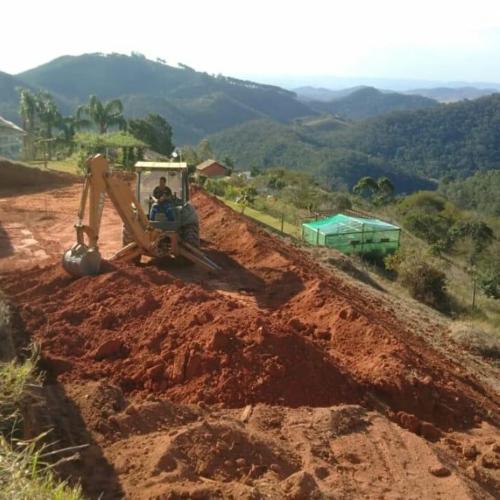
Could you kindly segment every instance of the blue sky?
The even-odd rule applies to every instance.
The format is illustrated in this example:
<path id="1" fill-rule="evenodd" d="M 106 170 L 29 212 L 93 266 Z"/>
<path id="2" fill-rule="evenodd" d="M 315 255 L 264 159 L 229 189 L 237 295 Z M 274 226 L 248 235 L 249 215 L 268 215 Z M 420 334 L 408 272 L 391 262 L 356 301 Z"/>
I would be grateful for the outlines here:
<path id="1" fill-rule="evenodd" d="M 265 1 L 215 0 L 209 1 L 117 0 L 53 0 L 29 1 L 7 2 L 2 6 L 2 41 L 10 40 L 0 53 L 0 70 L 15 73 L 31 68 L 64 54 L 79 54 L 87 52 L 140 52 L 153 59 L 159 56 L 171 64 L 182 62 L 199 70 L 236 76 L 269 75 L 299 75 L 305 77 L 315 75 L 357 76 L 430 80 L 500 81 L 500 2 L 489 0 L 462 2 L 443 0 L 398 1 L 392 0 L 351 0 Z"/>

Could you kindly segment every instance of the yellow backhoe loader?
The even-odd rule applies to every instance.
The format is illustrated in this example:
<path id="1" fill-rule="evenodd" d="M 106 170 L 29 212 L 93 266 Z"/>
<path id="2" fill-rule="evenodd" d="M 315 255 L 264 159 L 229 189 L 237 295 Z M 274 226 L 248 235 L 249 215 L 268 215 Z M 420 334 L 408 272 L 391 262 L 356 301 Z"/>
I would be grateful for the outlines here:
<path id="1" fill-rule="evenodd" d="M 76 225 L 76 243 L 63 254 L 63 268 L 73 276 L 93 275 L 100 272 L 102 258 L 99 252 L 98 242 L 104 202 L 107 194 L 123 222 L 123 247 L 111 259 L 140 259 L 141 254 L 156 258 L 181 256 L 209 271 L 217 272 L 220 268 L 199 249 L 199 223 L 197 213 L 189 201 L 188 176 L 186 163 L 137 162 L 135 166 L 136 178 L 136 191 L 135 195 L 127 182 L 120 173 L 112 170 L 104 156 L 98 154 L 87 161 L 87 170 Z M 170 195 L 167 213 L 151 210 L 153 201 L 152 194 L 161 177 L 165 178 L 162 182 L 168 187 Z M 84 224 L 85 212 L 88 203 L 88 223 Z M 154 220 L 149 219 L 155 211 Z"/>

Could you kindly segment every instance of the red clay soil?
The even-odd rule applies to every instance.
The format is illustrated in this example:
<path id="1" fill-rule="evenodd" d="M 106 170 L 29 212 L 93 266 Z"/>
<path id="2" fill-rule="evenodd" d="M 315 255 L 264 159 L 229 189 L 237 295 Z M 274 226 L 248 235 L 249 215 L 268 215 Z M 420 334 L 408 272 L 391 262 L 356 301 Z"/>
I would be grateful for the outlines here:
<path id="1" fill-rule="evenodd" d="M 102 379 L 120 386 L 129 397 L 141 397 L 151 392 L 179 403 L 220 403 L 229 408 L 257 402 L 290 406 L 326 406 L 342 402 L 382 408 L 398 423 L 433 440 L 444 430 L 468 427 L 482 419 L 497 419 L 499 414 L 499 398 L 464 368 L 431 348 L 420 336 L 398 320 L 390 304 L 379 294 L 363 292 L 340 276 L 326 271 L 302 251 L 272 236 L 203 192 L 196 192 L 193 198 L 201 219 L 204 251 L 224 269 L 220 276 L 207 275 L 193 266 L 165 263 L 109 266 L 101 276 L 74 279 L 65 274 L 58 262 L 21 273 L 0 274 L 0 286 L 18 307 L 21 326 L 41 345 L 45 367 L 63 383 Z"/>
<path id="2" fill-rule="evenodd" d="M 0 195 L 14 195 L 18 194 L 20 190 L 26 191 L 27 190 L 39 191 L 44 189 L 67 185 L 75 183 L 75 176 L 60 172 L 43 170 L 36 168 L 27 166 L 19 162 L 14 162 L 10 160 L 0 157 Z"/>

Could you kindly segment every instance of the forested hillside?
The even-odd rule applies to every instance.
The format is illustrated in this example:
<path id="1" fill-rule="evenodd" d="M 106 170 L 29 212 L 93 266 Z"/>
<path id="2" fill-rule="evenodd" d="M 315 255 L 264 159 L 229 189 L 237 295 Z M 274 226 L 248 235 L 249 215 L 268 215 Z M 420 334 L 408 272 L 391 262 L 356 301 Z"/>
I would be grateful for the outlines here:
<path id="1" fill-rule="evenodd" d="M 103 99 L 120 98 L 125 103 L 125 116 L 142 116 L 149 112 L 161 113 L 173 126 L 175 140 L 179 143 L 196 142 L 205 135 L 249 120 L 267 117 L 282 123 L 298 117 L 316 114 L 309 107 L 297 100 L 294 93 L 275 86 L 259 84 L 228 77 L 211 75 L 196 71 L 186 66 L 174 67 L 162 62 L 151 61 L 140 55 L 129 56 L 117 54 L 87 54 L 80 56 L 65 56 L 15 76 L 22 85 L 48 90 L 60 105 L 64 112 L 72 112 L 78 105 L 87 101 L 90 95 L 96 95 Z M 18 95 L 0 92 L 0 102 L 11 110 L 17 107 Z"/>
<path id="2" fill-rule="evenodd" d="M 386 167 L 413 177 L 418 176 L 430 179 L 439 179 L 446 176 L 461 177 L 470 175 L 479 170 L 500 169 L 500 93 L 476 100 L 437 106 L 427 110 L 401 111 L 358 122 L 334 122 L 336 126 L 316 127 L 307 124 L 322 121 L 328 124 L 328 119 L 321 117 L 311 120 L 296 120 L 294 124 L 272 127 L 256 123 L 248 124 L 219 133 L 209 138 L 217 152 L 229 155 L 238 162 L 264 167 L 282 165 L 297 167 L 307 158 L 307 163 L 326 174 L 339 168 L 331 158 L 343 157 L 346 151 L 355 152 L 358 158 L 368 158 L 371 163 L 378 162 Z M 354 160 L 353 168 L 364 169 L 365 159 L 360 165 Z"/>
<path id="3" fill-rule="evenodd" d="M 331 146 L 355 149 L 394 162 L 405 171 L 418 173 L 426 177 L 439 178 L 449 175 L 454 177 L 470 175 L 479 170 L 500 168 L 500 93 L 480 99 L 438 106 L 431 109 L 412 111 L 397 112 L 360 123 L 346 131 L 342 131 L 331 134 L 328 141 Z"/>
<path id="4" fill-rule="evenodd" d="M 440 191 L 461 208 L 475 210 L 485 215 L 493 215 L 500 216 L 500 170 L 492 170 L 490 171 L 481 171 L 468 178 L 454 181 L 444 181 L 440 187 Z"/>
<path id="5" fill-rule="evenodd" d="M 433 184 L 415 175 L 398 170 L 392 163 L 352 150 L 341 148 L 331 148 L 321 139 L 325 134 L 328 138 L 331 131 L 327 128 L 332 127 L 334 131 L 349 130 L 351 125 L 337 121 L 322 119 L 311 121 L 301 120 L 292 125 L 281 125 L 266 119 L 246 123 L 209 137 L 209 141 L 219 157 L 229 156 L 241 167 L 286 167 L 315 174 L 331 187 L 338 188 L 342 186 L 350 188 L 363 176 L 390 176 L 399 192 L 409 192 L 418 189 L 433 188 Z M 325 122 L 329 125 L 324 131 L 323 127 Z"/>
<path id="6" fill-rule="evenodd" d="M 19 116 L 18 112 L 19 102 L 19 95 L 16 88 L 24 84 L 12 76 L 6 73 L 0 71 L 0 116 L 12 121 L 19 122 Z"/>
<path id="7" fill-rule="evenodd" d="M 66 116 L 70 115 L 93 94 L 103 101 L 116 98 L 122 101 L 124 118 L 140 118 L 152 112 L 166 119 L 173 131 L 173 142 L 177 145 L 194 144 L 207 137 L 219 158 L 230 157 L 240 168 L 277 166 L 309 170 L 328 182 L 352 186 L 362 175 L 390 175 L 399 191 L 407 192 L 423 187 L 430 187 L 429 180 L 435 181 L 447 177 L 456 178 L 468 176 L 479 170 L 500 169 L 500 94 L 449 104 L 439 104 L 428 98 L 380 91 L 371 87 L 352 88 L 334 92 L 337 98 L 326 102 L 315 101 L 301 102 L 294 93 L 278 87 L 198 72 L 184 65 L 171 66 L 162 61 L 151 61 L 138 54 L 130 56 L 120 55 L 87 54 L 80 56 L 65 56 L 16 76 L 0 73 L 0 114 L 19 123 L 19 95 L 17 89 L 24 86 L 35 92 L 40 89 L 49 91 L 60 112 Z"/>
<path id="8" fill-rule="evenodd" d="M 467 99 L 475 99 L 498 92 L 498 90 L 494 88 L 478 88 L 469 86 L 467 87 L 457 87 L 459 88 L 441 87 L 416 89 L 404 92 L 405 94 L 422 96 L 437 100 L 437 101 L 446 103 L 455 102 Z"/>
<path id="9" fill-rule="evenodd" d="M 309 86 L 295 88 L 294 91 L 299 99 L 305 102 L 314 101 L 320 101 L 327 102 L 345 97 L 361 89 L 369 87 L 363 86 L 359 86 L 347 88 L 339 90 L 333 90 L 325 88 L 318 88 Z"/>
<path id="10" fill-rule="evenodd" d="M 409 110 L 429 108 L 434 107 L 438 104 L 435 100 L 420 96 L 414 95 L 407 95 L 391 92 L 383 92 L 372 87 L 362 87 L 342 97 L 336 98 L 328 102 L 320 101 L 312 101 L 308 103 L 310 107 L 319 112 L 326 112 L 338 115 L 345 118 L 356 120 L 380 115 L 398 110 Z"/>

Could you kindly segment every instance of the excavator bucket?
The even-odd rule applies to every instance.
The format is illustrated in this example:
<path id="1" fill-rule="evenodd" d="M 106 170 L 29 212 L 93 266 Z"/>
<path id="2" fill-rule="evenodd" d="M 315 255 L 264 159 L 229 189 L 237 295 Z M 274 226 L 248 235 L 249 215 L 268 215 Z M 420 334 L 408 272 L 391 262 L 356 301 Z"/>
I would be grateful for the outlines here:
<path id="1" fill-rule="evenodd" d="M 89 275 L 95 275 L 99 273 L 101 264 L 101 256 L 98 250 L 94 248 L 90 248 L 84 244 L 76 243 L 63 254 L 63 268 L 70 274 L 76 277 L 79 277 Z"/>

